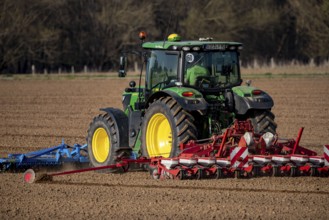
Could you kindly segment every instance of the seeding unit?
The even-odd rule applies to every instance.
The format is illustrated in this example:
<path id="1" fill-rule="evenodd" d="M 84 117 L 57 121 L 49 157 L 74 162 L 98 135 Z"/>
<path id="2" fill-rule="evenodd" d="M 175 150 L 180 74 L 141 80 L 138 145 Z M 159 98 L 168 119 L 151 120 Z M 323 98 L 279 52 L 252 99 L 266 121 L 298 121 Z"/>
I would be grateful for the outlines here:
<path id="1" fill-rule="evenodd" d="M 195 179 L 210 178 L 237 177 L 278 176 L 328 176 L 329 160 L 328 154 L 329 145 L 324 145 L 324 156 L 317 156 L 316 152 L 299 146 L 299 142 L 304 128 L 301 128 L 296 139 L 281 140 L 276 136 L 269 132 L 262 135 L 257 134 L 253 132 L 251 124 L 247 121 L 235 121 L 234 126 L 230 128 L 222 135 L 216 135 L 207 140 L 199 141 L 191 141 L 186 144 L 181 145 L 182 152 L 178 157 L 172 158 L 156 158 L 152 159 L 150 165 L 153 178 L 172 178 L 185 179 L 191 178 Z"/>
<path id="2" fill-rule="evenodd" d="M 215 135 L 208 139 L 197 141 L 192 140 L 185 144 L 180 145 L 181 152 L 177 157 L 171 158 L 156 157 L 152 158 L 145 158 L 143 157 L 135 159 L 130 156 L 124 155 L 117 157 L 114 164 L 97 167 L 91 167 L 60 172 L 34 172 L 41 167 L 52 165 L 60 165 L 64 163 L 83 163 L 88 162 L 87 158 L 78 152 L 84 150 L 85 146 L 75 145 L 70 152 L 64 143 L 57 147 L 48 149 L 41 151 L 23 155 L 11 155 L 9 159 L 1 159 L 0 161 L 7 169 L 20 168 L 30 168 L 24 174 L 24 182 L 31 183 L 38 181 L 51 180 L 53 176 L 65 175 L 89 171 L 114 169 L 119 172 L 126 172 L 131 170 L 131 164 L 143 164 L 148 165 L 151 177 L 155 179 L 178 179 L 231 178 L 229 177 L 242 178 L 269 176 L 277 177 L 280 176 L 320 176 L 325 177 L 329 175 L 329 145 L 324 145 L 324 156 L 319 156 L 313 151 L 298 145 L 304 128 L 300 129 L 296 139 L 280 139 L 275 135 L 268 133 L 261 135 L 254 133 L 250 121 L 235 121 L 234 125 L 226 130 L 224 134 L 220 135 Z"/>

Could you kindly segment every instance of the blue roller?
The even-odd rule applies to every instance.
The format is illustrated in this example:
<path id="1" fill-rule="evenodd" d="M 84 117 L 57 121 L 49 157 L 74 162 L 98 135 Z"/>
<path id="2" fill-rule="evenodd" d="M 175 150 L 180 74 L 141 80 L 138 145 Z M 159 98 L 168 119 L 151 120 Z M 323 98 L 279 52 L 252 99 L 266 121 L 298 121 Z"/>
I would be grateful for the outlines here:
<path id="1" fill-rule="evenodd" d="M 75 144 L 72 146 L 65 144 L 64 139 L 60 145 L 49 148 L 44 149 L 37 151 L 21 154 L 8 154 L 8 158 L 0 158 L 0 171 L 14 170 L 26 169 L 34 167 L 42 167 L 59 166 L 65 163 L 79 163 L 84 164 L 89 162 L 87 151 L 87 144 L 82 145 L 78 144 Z"/>

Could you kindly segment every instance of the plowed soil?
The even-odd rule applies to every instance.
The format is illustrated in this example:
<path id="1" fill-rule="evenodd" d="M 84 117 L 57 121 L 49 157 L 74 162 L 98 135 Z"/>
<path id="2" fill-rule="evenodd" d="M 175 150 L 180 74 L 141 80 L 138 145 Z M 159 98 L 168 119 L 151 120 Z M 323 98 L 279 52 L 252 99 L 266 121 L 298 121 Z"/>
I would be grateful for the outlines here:
<path id="1" fill-rule="evenodd" d="M 178 181 L 174 180 L 152 180 L 147 172 L 132 172 L 124 174 L 103 174 L 91 172 L 65 176 L 54 177 L 52 182 L 24 185 L 21 173 L 0 173 L 0 192 L 1 198 L 0 219 L 200 219 L 329 219 L 329 179 L 304 177 L 290 178 L 274 178 L 266 177 L 249 179 L 195 180 Z M 87 129 L 93 117 L 99 114 L 99 108 L 111 106 L 121 108 L 121 94 L 131 79 L 91 79 L 39 80 L 34 78 L 21 80 L 0 80 L 0 158 L 10 153 L 26 152 L 60 144 L 63 137 L 68 144 L 85 143 Z M 312 78 L 276 78 L 254 79 L 252 84 L 270 93 L 275 102 L 274 112 L 280 136 L 292 138 L 296 136 L 300 127 L 305 127 L 301 145 L 312 148 L 321 154 L 323 144 L 329 144 L 329 77 L 318 77 Z"/>

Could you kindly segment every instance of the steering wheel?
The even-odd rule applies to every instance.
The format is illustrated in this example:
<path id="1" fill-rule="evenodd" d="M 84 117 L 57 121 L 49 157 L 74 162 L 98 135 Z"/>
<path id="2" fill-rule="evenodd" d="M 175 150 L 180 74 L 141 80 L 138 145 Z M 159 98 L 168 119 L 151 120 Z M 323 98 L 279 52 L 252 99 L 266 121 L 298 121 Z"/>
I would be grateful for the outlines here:
<path id="1" fill-rule="evenodd" d="M 170 80 L 176 79 L 176 77 L 172 78 L 171 75 L 170 77 L 167 71 L 164 71 L 165 77 L 166 79 L 163 81 L 159 82 L 153 86 L 152 86 L 151 90 L 163 84 L 163 86 L 169 85 L 168 84 L 172 81 Z"/>
<path id="2" fill-rule="evenodd" d="M 151 90 L 152 90 L 157 87 L 159 86 L 160 88 L 160 85 L 164 84 L 162 85 L 168 84 L 167 79 L 166 81 L 162 81 L 158 83 L 153 86 L 152 86 Z"/>

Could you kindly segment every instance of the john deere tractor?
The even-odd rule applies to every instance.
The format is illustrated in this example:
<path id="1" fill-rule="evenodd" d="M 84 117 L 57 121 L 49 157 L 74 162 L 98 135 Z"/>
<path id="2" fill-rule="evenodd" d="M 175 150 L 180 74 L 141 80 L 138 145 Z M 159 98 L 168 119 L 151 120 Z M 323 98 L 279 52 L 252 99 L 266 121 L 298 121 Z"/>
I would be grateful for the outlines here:
<path id="1" fill-rule="evenodd" d="M 101 166 L 113 164 L 118 156 L 129 153 L 130 157 L 173 157 L 179 154 L 180 150 L 179 145 L 190 140 L 208 138 L 215 134 L 221 134 L 232 124 L 235 119 L 242 120 L 250 119 L 255 132 L 260 133 L 270 132 L 275 133 L 277 128 L 271 108 L 274 104 L 272 98 L 265 92 L 249 85 L 242 86 L 239 63 L 239 52 L 242 48 L 242 44 L 235 42 L 218 42 L 208 38 L 191 41 L 182 41 L 180 36 L 176 34 L 171 34 L 166 41 L 144 42 L 145 33 L 141 32 L 140 37 L 142 41 L 142 51 L 133 51 L 134 54 L 138 54 L 146 67 L 145 77 L 141 76 L 137 86 L 135 81 L 131 81 L 123 94 L 123 110 L 112 108 L 105 108 L 101 109 L 104 113 L 94 118 L 90 125 L 87 138 L 89 156 L 92 166 Z M 124 77 L 126 73 L 127 56 L 128 52 L 124 52 L 120 59 L 119 77 Z"/>

